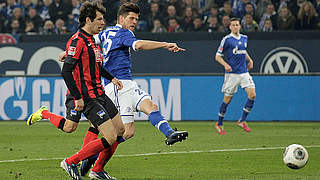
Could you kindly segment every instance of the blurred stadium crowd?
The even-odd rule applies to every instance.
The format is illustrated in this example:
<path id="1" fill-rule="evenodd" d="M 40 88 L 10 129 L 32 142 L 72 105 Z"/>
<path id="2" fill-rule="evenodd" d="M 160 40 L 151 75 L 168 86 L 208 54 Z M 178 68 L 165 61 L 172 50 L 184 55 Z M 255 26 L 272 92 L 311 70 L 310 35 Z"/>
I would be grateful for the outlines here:
<path id="1" fill-rule="evenodd" d="M 298 30 L 320 30 L 320 0 L 98 0 L 107 10 L 105 17 L 108 26 L 116 23 L 116 13 L 120 5 L 125 2 L 130 1 L 138 4 L 141 9 L 140 18 L 137 27 L 137 31 L 158 33 L 165 32 L 229 32 L 228 26 L 230 22 L 230 18 L 235 17 L 241 18 L 242 32 L 249 32 L 293 31 Z M 85 0 L 0 0 L 0 33 L 21 34 L 59 34 L 74 33 L 77 29 L 81 4 Z"/>

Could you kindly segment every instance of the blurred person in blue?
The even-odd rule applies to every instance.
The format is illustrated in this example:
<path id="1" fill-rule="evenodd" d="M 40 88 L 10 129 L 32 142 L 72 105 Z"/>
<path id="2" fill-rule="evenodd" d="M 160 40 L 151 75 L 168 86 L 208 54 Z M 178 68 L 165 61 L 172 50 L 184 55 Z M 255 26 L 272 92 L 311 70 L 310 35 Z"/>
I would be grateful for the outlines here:
<path id="1" fill-rule="evenodd" d="M 22 0 L 21 3 L 22 1 L 21 6 L 22 4 L 22 9 L 24 16 L 27 16 L 30 8 L 36 8 L 36 5 L 33 4 L 32 0 Z"/>
<path id="2" fill-rule="evenodd" d="M 241 18 L 246 14 L 248 13 L 246 9 L 247 4 L 251 4 L 255 12 L 256 7 L 255 0 L 230 0 L 230 1 L 232 5 L 232 9 L 233 13 L 236 17 Z"/>
<path id="3" fill-rule="evenodd" d="M 52 2 L 52 0 L 43 0 L 43 4 L 40 8 L 39 13 L 40 17 L 44 20 L 42 21 L 50 20 L 49 7 Z"/>
<path id="4" fill-rule="evenodd" d="M 13 13 L 13 10 L 16 8 L 22 8 L 22 5 L 16 2 L 16 0 L 7 0 L 6 6 L 5 6 L 1 9 L 1 13 L 5 18 L 9 18 L 12 17 Z"/>
<path id="5" fill-rule="evenodd" d="M 226 112 L 228 106 L 232 100 L 233 95 L 237 92 L 239 84 L 246 91 L 248 98 L 243 108 L 242 117 L 238 120 L 237 125 L 247 132 L 251 131 L 246 122 L 247 117 L 253 107 L 256 96 L 255 84 L 254 83 L 251 76 L 248 71 L 253 68 L 253 61 L 249 55 L 246 49 L 247 49 L 248 37 L 245 35 L 240 34 L 241 25 L 240 24 L 240 20 L 236 18 L 232 18 L 229 26 L 231 33 L 222 39 L 220 45 L 216 54 L 216 61 L 224 67 L 225 71 L 225 75 L 224 82 L 222 87 L 222 91 L 224 95 L 223 101 L 220 107 L 218 115 L 218 121 L 215 126 L 219 134 L 222 135 L 226 134 L 223 124 L 223 122 Z"/>

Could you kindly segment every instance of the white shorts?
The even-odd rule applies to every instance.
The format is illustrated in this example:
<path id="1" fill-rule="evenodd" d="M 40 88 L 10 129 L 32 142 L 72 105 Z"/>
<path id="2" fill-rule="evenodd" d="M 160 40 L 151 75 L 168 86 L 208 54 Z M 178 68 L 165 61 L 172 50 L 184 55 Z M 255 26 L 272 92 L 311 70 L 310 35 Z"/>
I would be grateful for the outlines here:
<path id="1" fill-rule="evenodd" d="M 222 91 L 225 95 L 226 96 L 232 96 L 237 92 L 239 84 L 241 87 L 242 88 L 255 88 L 255 85 L 253 80 L 250 74 L 248 72 L 246 73 L 238 74 L 230 73 L 226 73 L 225 76 L 224 83 L 222 87 Z"/>
<path id="2" fill-rule="evenodd" d="M 136 112 L 140 111 L 140 105 L 142 101 L 146 99 L 150 99 L 151 101 L 151 96 L 139 87 L 138 86 L 136 82 L 132 80 L 119 80 L 123 83 L 123 87 L 122 89 L 118 91 L 116 86 L 112 83 L 107 84 L 104 88 L 105 88 L 105 92 L 108 97 L 112 100 L 118 109 L 120 113 L 123 123 L 125 124 L 129 123 L 134 122 L 134 112 Z"/>

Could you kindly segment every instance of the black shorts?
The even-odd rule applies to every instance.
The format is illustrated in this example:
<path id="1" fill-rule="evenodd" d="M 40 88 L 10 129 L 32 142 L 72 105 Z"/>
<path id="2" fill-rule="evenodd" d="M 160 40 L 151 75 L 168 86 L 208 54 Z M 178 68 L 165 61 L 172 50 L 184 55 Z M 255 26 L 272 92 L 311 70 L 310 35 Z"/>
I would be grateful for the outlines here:
<path id="1" fill-rule="evenodd" d="M 70 120 L 74 122 L 79 123 L 81 116 L 82 112 L 76 111 L 74 110 L 75 106 L 74 98 L 71 94 L 67 94 L 66 99 L 65 105 L 66 107 L 66 119 Z"/>
<path id="2" fill-rule="evenodd" d="M 103 123 L 110 119 L 113 119 L 118 113 L 118 111 L 116 107 L 112 101 L 107 95 L 104 94 L 94 99 L 90 99 L 89 101 L 85 102 L 85 106 L 83 110 L 83 112 L 85 116 L 96 128 L 102 124 Z"/>

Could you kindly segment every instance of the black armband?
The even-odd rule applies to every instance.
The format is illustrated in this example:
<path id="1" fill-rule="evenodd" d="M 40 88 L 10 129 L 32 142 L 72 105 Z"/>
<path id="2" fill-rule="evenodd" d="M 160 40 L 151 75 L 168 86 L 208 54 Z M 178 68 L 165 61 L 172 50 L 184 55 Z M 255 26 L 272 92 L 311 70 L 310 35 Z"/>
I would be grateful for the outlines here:
<path id="1" fill-rule="evenodd" d="M 73 69 L 74 69 L 76 64 L 64 63 L 63 66 L 61 74 L 64 79 L 65 82 L 72 96 L 74 96 L 76 100 L 80 99 L 82 98 L 81 94 L 76 85 L 76 83 L 73 77 L 73 73 L 72 75 Z"/>
<path id="2" fill-rule="evenodd" d="M 115 77 L 111 74 L 100 65 L 100 68 L 101 76 L 111 81 L 111 80 Z"/>

